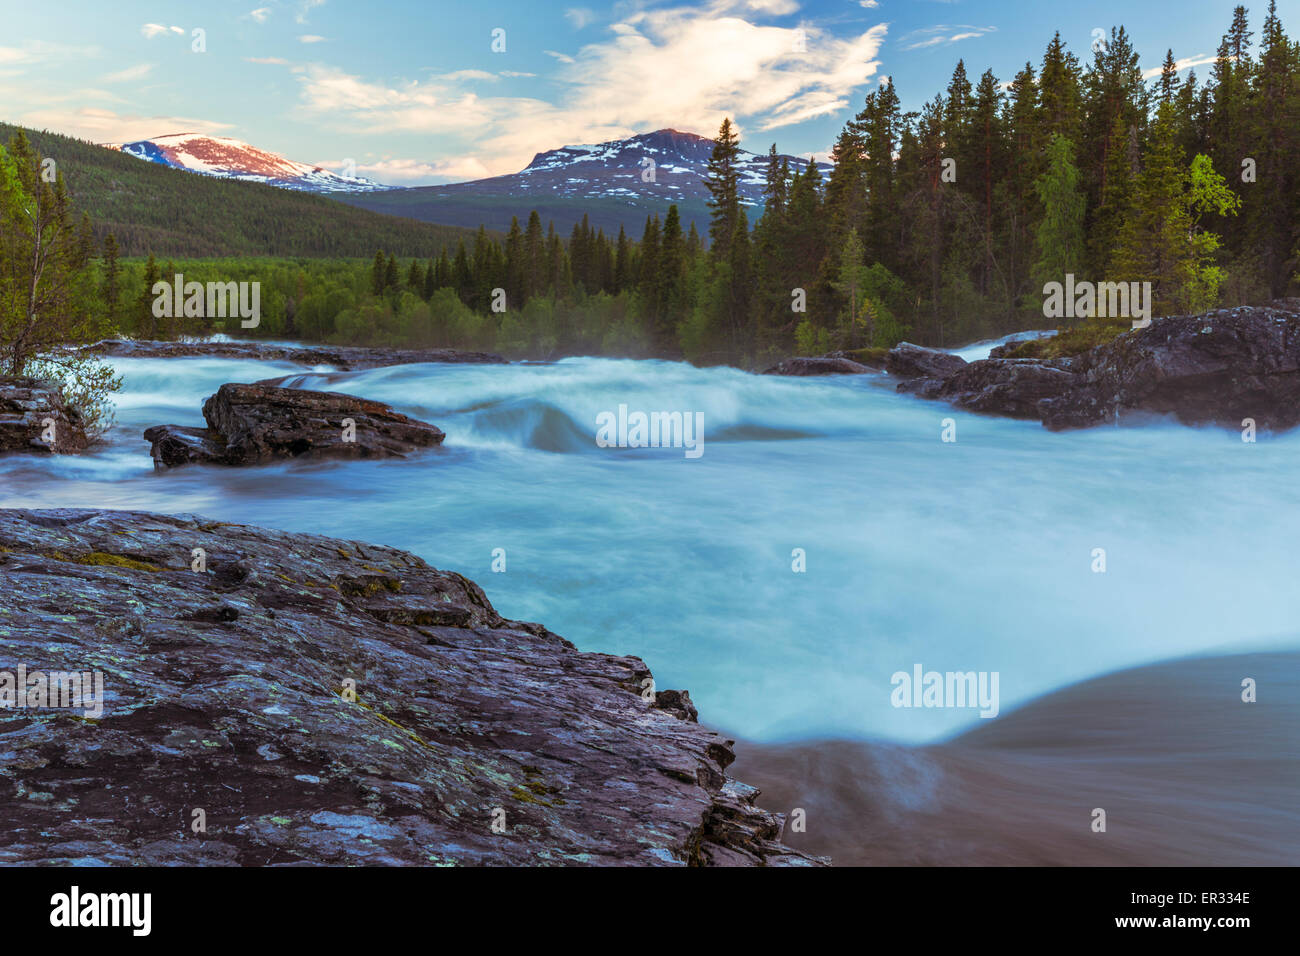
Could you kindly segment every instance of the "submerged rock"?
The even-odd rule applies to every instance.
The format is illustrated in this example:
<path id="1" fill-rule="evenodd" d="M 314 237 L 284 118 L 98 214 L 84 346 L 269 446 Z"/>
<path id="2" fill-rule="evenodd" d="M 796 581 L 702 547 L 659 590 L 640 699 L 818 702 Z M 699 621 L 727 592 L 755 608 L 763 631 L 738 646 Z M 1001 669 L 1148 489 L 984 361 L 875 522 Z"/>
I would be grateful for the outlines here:
<path id="1" fill-rule="evenodd" d="M 502 619 L 475 583 L 394 548 L 183 517 L 112 511 L 0 510 L 0 632 L 7 652 L 1 671 L 26 667 L 27 687 L 58 674 L 99 672 L 104 692 L 75 706 L 17 707 L 0 724 L 0 864 L 367 865 L 530 864 L 818 864 L 781 843 L 782 818 L 754 806 L 757 791 L 727 778 L 733 742 L 695 723 L 688 694 L 662 691 L 647 700 L 650 672 L 639 658 L 581 652 L 542 626 Z M 18 703 L 0 673 L 0 702 Z"/>
<path id="2" fill-rule="evenodd" d="M 55 383 L 29 378 L 0 378 L 0 453 L 15 451 L 64 454 L 82 451 L 90 444 L 80 413 L 76 408 L 65 404 L 59 387 Z"/>
<path id="3" fill-rule="evenodd" d="M 244 465 L 296 457 L 325 458 L 369 458 L 402 457 L 416 449 L 440 444 L 446 435 L 437 427 L 400 414 L 385 404 L 346 394 L 277 387 L 263 383 L 224 385 L 204 403 L 203 412 L 209 428 L 203 429 L 171 425 L 154 426 L 143 433 L 152 446 L 151 453 L 158 467 L 172 467 L 193 463 Z"/>
<path id="4" fill-rule="evenodd" d="M 427 349 L 411 349 L 328 346 L 288 346 L 252 341 L 204 342 L 185 342 L 109 339 L 83 347 L 82 351 L 113 357 L 144 358 L 172 358 L 199 357 L 241 359 L 259 361 L 287 361 L 307 366 L 328 365 L 344 371 L 420 363 L 507 364 L 507 360 L 494 353 L 433 348 Z"/>
<path id="5" fill-rule="evenodd" d="M 1245 307 L 1157 319 L 1147 328 L 1129 331 L 1078 356 L 1054 359 L 991 358 L 957 366 L 940 375 L 917 367 L 898 388 L 976 411 L 1039 419 L 1052 430 L 1093 426 L 1136 412 L 1171 415 L 1188 425 L 1214 424 L 1239 429 L 1250 418 L 1259 430 L 1283 431 L 1300 425 L 1300 311 L 1288 300 L 1266 307 Z"/>

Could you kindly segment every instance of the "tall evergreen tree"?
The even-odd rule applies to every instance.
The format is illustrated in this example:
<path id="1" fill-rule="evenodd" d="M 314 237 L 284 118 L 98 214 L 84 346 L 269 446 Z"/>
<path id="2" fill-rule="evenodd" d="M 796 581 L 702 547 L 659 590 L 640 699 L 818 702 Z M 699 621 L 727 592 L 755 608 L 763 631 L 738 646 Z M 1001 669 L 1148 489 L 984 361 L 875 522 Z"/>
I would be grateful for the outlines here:
<path id="1" fill-rule="evenodd" d="M 740 212 L 740 204 L 738 180 L 739 141 L 729 117 L 724 119 L 715 140 L 704 180 L 704 184 L 710 196 L 708 203 L 710 211 L 710 238 L 712 251 L 717 261 L 726 261 L 730 253 L 729 244 L 735 235 Z"/>

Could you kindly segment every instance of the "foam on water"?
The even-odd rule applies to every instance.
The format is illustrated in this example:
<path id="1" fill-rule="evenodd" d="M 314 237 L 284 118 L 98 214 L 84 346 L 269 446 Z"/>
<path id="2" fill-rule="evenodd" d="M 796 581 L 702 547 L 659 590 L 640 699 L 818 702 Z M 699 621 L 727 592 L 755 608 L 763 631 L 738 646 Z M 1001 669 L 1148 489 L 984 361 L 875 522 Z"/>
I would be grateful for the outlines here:
<path id="1" fill-rule="evenodd" d="M 413 365 L 348 373 L 248 361 L 123 359 L 119 419 L 107 445 L 84 457 L 0 459 L 0 507 L 113 507 L 179 512 L 378 542 L 410 550 L 479 581 L 503 615 L 541 621 L 585 649 L 642 656 L 662 687 L 687 687 L 710 723 L 750 739 L 774 741 L 833 735 L 923 742 L 982 723 L 973 710 L 892 708 L 890 675 L 919 663 L 927 670 L 998 671 L 1003 710 L 1090 675 L 1194 652 L 1243 650 L 1272 645 L 1294 630 L 1300 607 L 1293 548 L 1300 537 L 1299 436 L 1243 443 L 1236 432 L 1158 422 L 1053 435 L 1034 423 L 975 416 L 897 393 L 884 375 L 794 380 L 665 362 L 571 359 L 551 365 Z M 403 461 L 283 464 L 253 469 L 188 468 L 155 475 L 140 431 L 155 423 L 202 424 L 201 404 L 221 383 L 290 376 L 295 386 L 347 392 L 383 401 L 446 430 L 445 446 Z M 704 456 L 688 461 L 681 450 L 597 448 L 596 415 L 622 405 L 632 410 L 704 413 Z M 940 441 L 943 418 L 957 420 L 957 443 Z M 492 574 L 491 553 L 506 548 L 508 572 Z M 1092 573 L 1094 548 L 1106 549 L 1107 573 Z M 790 570 L 795 548 L 807 551 L 807 573 Z"/>

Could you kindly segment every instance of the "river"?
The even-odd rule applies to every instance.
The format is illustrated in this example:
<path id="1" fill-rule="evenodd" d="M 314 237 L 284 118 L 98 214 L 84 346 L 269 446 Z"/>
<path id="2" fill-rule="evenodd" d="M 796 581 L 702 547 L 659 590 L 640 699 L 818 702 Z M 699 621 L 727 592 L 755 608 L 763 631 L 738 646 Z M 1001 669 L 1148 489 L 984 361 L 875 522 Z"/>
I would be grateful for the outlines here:
<path id="1" fill-rule="evenodd" d="M 1294 648 L 1300 610 L 1296 550 L 1300 535 L 1300 433 L 1245 443 L 1237 432 L 1152 420 L 1055 435 L 1035 423 L 977 416 L 897 393 L 885 375 L 793 379 L 666 362 L 576 358 L 545 365 L 410 365 L 347 373 L 276 363 L 199 359 L 114 359 L 123 380 L 116 425 L 103 445 L 83 456 L 0 458 L 0 506 L 121 508 L 171 512 L 376 542 L 409 550 L 479 582 L 502 615 L 544 623 L 586 650 L 638 655 L 648 661 L 660 687 L 688 687 L 706 722 L 747 741 L 774 746 L 834 738 L 910 748 L 982 733 L 1017 708 L 1084 680 L 1159 661 Z M 247 469 L 195 467 L 155 474 L 141 431 L 158 423 L 202 425 L 201 404 L 219 385 L 288 375 L 295 386 L 342 391 L 386 402 L 447 432 L 443 447 L 397 462 L 299 462 Z M 703 454 L 693 459 L 681 448 L 607 448 L 595 442 L 597 416 L 627 409 L 703 414 Z M 891 696 L 896 672 L 928 671 L 997 673 L 1000 718 L 982 718 L 973 707 L 899 707 Z M 495 549 L 504 549 L 505 572 L 492 571 Z M 942 441 L 946 418 L 954 422 L 956 441 Z"/>

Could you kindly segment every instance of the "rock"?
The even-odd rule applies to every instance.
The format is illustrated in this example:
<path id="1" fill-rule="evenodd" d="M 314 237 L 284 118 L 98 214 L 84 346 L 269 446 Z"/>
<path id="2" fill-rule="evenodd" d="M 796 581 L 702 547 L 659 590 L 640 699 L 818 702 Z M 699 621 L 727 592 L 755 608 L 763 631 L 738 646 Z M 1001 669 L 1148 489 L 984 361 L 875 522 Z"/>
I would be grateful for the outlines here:
<path id="1" fill-rule="evenodd" d="M 889 351 L 886 358 L 886 370 L 891 374 L 904 379 L 932 379 L 941 380 L 969 364 L 960 357 L 944 351 L 918 346 L 902 341 Z"/>
<path id="2" fill-rule="evenodd" d="M 814 376 L 838 374 L 862 374 L 872 371 L 869 367 L 844 357 L 822 356 L 824 357 L 796 357 L 785 360 L 766 370 L 761 374 L 770 375 L 801 376 Z"/>
<path id="3" fill-rule="evenodd" d="M 1011 353 L 1030 342 L 1041 341 L 1037 339 L 1013 339 L 1003 344 L 990 349 L 989 358 L 994 359 L 1012 357 Z"/>
<path id="4" fill-rule="evenodd" d="M 171 425 L 161 425 L 146 429 L 142 436 L 151 443 L 151 454 L 157 467 L 177 467 L 187 464 L 234 464 L 226 460 L 227 452 L 226 446 L 221 437 L 208 429 Z"/>
<path id="5" fill-rule="evenodd" d="M 1048 429 L 1057 430 L 1109 423 L 1131 413 L 1167 414 L 1188 425 L 1214 424 L 1240 429 L 1245 418 L 1253 419 L 1258 430 L 1284 431 L 1300 425 L 1300 304 L 1281 299 L 1270 306 L 1223 309 L 1197 315 L 1162 317 L 1143 329 L 1129 331 L 1080 355 L 1054 359 L 993 358 L 959 365 L 943 374 L 928 374 L 900 383 L 898 389 L 972 410 L 1041 420 Z"/>
<path id="6" fill-rule="evenodd" d="M 85 432 L 81 414 L 76 408 L 65 404 L 59 387 L 53 383 L 30 378 L 0 378 L 0 453 L 16 451 L 66 454 L 80 452 L 89 446 L 90 440 Z M 53 441 L 47 441 L 45 436 L 51 423 L 53 427 Z"/>
<path id="7" fill-rule="evenodd" d="M 209 428 L 202 429 L 171 425 L 156 426 L 144 431 L 157 467 L 173 467 L 193 463 L 244 465 L 296 457 L 323 458 L 373 458 L 402 457 L 416 449 L 440 444 L 446 435 L 437 427 L 402 415 L 385 404 L 345 394 L 276 387 L 260 384 L 225 384 L 204 403 L 203 412 Z M 345 441 L 345 424 L 349 419 L 355 427 L 355 441 Z"/>
<path id="8" fill-rule="evenodd" d="M 1100 424 L 1134 411 L 1170 415 L 1188 425 L 1214 424 L 1240 429 L 1244 418 L 1252 418 L 1259 430 L 1284 431 L 1300 425 L 1300 311 L 1269 306 L 1218 310 L 1198 315 L 1160 318 L 1147 328 L 1129 331 L 1079 357 L 1077 367 L 1082 373 L 1080 386 L 1039 402 L 1039 413 L 1046 427 L 1056 430 Z"/>
<path id="9" fill-rule="evenodd" d="M 80 350 L 112 357 L 157 358 L 211 357 L 265 361 L 286 361 L 308 366 L 329 365 L 343 371 L 419 363 L 507 364 L 507 360 L 498 354 L 448 349 L 410 349 L 314 346 L 295 347 L 250 341 L 200 342 L 146 341 L 109 339 L 86 346 Z"/>
<path id="10" fill-rule="evenodd" d="M 990 360 L 969 363 L 941 382 L 927 380 L 925 388 L 917 393 L 923 397 L 947 399 L 959 407 L 979 412 L 1034 419 L 1039 417 L 1039 402 L 1045 399 L 1059 397 L 1078 385 L 1083 378 L 1072 370 L 1069 359 L 1046 361 L 1023 359 Z"/>
<path id="11" fill-rule="evenodd" d="M 503 619 L 474 582 L 393 548 L 178 516 L 87 510 L 0 511 L 0 631 L 7 651 L 0 671 L 25 665 L 28 676 L 98 671 L 103 679 L 102 713 L 92 697 L 76 706 L 11 709 L 0 724 L 0 865 L 223 865 L 818 864 L 781 843 L 782 818 L 754 806 L 757 791 L 728 779 L 732 741 L 642 699 L 650 671 L 639 658 L 581 652 L 540 625 Z M 202 572 L 191 569 L 195 548 L 206 556 Z M 207 832 L 191 830 L 201 809 Z"/>
<path id="12" fill-rule="evenodd" d="M 680 719 L 695 723 L 698 722 L 698 711 L 691 699 L 688 691 L 670 690 L 655 693 L 655 701 L 651 706 L 671 713 Z"/>

